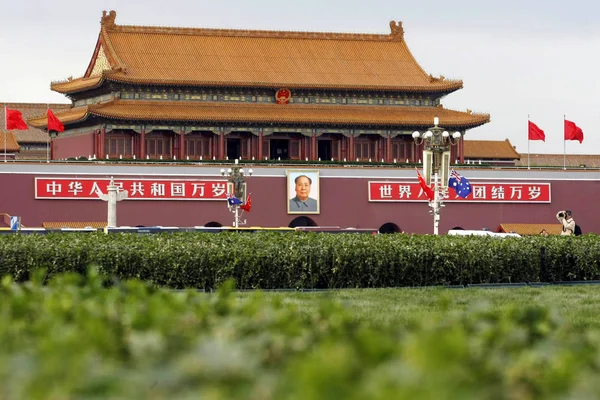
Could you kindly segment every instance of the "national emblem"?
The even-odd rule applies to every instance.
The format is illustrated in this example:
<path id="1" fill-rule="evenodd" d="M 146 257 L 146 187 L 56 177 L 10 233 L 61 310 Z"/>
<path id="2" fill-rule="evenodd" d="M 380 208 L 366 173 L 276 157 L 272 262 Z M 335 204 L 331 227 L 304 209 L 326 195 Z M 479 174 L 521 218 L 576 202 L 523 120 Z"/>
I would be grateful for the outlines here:
<path id="1" fill-rule="evenodd" d="M 282 88 L 277 91 L 275 96 L 277 105 L 278 104 L 288 104 L 291 97 L 291 93 L 289 89 Z"/>

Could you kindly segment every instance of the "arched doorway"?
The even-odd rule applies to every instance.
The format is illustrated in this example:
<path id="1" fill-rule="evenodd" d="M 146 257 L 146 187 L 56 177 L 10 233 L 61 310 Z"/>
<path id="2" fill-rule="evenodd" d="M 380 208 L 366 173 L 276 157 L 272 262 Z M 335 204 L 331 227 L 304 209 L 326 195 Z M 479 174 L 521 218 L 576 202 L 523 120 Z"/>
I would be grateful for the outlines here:
<path id="1" fill-rule="evenodd" d="M 221 223 L 213 221 L 212 221 L 205 224 L 204 227 L 222 227 L 223 225 Z"/>
<path id="2" fill-rule="evenodd" d="M 310 218 L 306 216 L 300 216 L 292 220 L 288 226 L 288 227 L 293 228 L 300 227 L 313 226 L 317 226 L 316 222 Z"/>
<path id="3" fill-rule="evenodd" d="M 384 224 L 379 228 L 378 232 L 381 234 L 398 233 L 402 233 L 402 231 L 397 224 L 389 222 Z"/>

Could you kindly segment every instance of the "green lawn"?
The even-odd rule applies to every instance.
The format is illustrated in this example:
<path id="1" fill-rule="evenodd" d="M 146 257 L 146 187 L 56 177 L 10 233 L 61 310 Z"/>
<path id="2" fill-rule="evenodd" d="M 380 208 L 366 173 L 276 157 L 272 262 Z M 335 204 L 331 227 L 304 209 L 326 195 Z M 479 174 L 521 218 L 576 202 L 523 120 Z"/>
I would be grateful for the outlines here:
<path id="1" fill-rule="evenodd" d="M 579 286 L 558 286 L 511 288 L 474 288 L 456 289 L 434 288 L 364 289 L 317 292 L 268 292 L 265 296 L 281 298 L 284 303 L 295 305 L 302 314 L 309 314 L 317 308 L 320 299 L 332 299 L 338 301 L 351 312 L 354 317 L 358 320 L 376 324 L 407 324 L 430 318 L 440 318 L 450 312 L 469 311 L 475 308 L 488 307 L 500 310 L 516 305 L 521 306 L 535 305 L 546 306 L 557 313 L 564 322 L 570 324 L 577 329 L 600 329 L 600 319 L 598 315 L 600 308 L 600 285 L 583 285 Z M 237 295 L 242 298 L 249 295 L 245 292 Z"/>
<path id="2" fill-rule="evenodd" d="M 46 285 L 40 284 L 44 274 L 35 274 L 33 280 L 19 285 L 6 276 L 0 285 L 0 399 L 258 399 L 262 400 L 297 399 L 383 399 L 591 399 L 600 395 L 600 326 L 595 317 L 600 290 L 597 286 L 493 289 L 383 289 L 318 292 L 235 292 L 227 285 L 216 293 L 157 289 L 138 281 L 124 281 L 111 288 L 93 269 L 86 278 L 76 274 L 59 275 Z"/>

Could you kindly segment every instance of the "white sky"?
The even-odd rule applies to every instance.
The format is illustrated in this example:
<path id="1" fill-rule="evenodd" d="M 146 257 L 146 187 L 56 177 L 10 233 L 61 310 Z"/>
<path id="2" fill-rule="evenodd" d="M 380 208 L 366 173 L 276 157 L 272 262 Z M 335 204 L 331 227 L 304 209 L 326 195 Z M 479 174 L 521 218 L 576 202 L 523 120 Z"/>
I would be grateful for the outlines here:
<path id="1" fill-rule="evenodd" d="M 566 141 L 567 154 L 600 154 L 600 105 L 596 96 L 600 89 L 600 2 L 592 0 L 511 0 L 497 1 L 475 0 L 306 0 L 299 1 L 279 0 L 159 0 L 96 1 L 66 0 L 2 0 L 0 32 L 0 102 L 68 102 L 68 98 L 49 90 L 50 82 L 83 75 L 91 57 L 99 33 L 102 11 L 115 9 L 117 13 L 116 23 L 122 25 L 160 25 L 164 26 L 371 33 L 389 33 L 389 20 L 402 21 L 408 46 L 426 73 L 464 80 L 464 88 L 442 99 L 446 108 L 490 113 L 493 122 L 468 132 L 467 139 L 488 140 L 510 140 L 520 153 L 527 153 L 527 116 L 546 132 L 546 142 L 530 141 L 530 153 L 563 153 L 563 115 L 584 129 L 584 143 Z"/>

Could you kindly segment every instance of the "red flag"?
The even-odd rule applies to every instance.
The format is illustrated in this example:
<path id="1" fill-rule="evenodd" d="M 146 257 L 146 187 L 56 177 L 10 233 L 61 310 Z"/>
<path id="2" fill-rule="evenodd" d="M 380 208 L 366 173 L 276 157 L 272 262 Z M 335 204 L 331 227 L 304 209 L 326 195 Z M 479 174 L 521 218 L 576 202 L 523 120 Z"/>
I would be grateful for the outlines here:
<path id="1" fill-rule="evenodd" d="M 418 179 L 421 187 L 430 201 L 433 201 L 435 196 L 434 197 L 434 192 L 432 188 L 428 186 L 427 185 L 424 179 L 421 175 L 419 171 L 417 170 Z"/>
<path id="2" fill-rule="evenodd" d="M 536 124 L 530 121 L 528 121 L 528 139 L 531 140 L 541 140 L 545 142 L 545 135 L 544 131 L 539 128 Z"/>
<path id="3" fill-rule="evenodd" d="M 564 140 L 578 140 L 581 144 L 584 138 L 582 129 L 580 128 L 573 122 L 565 119 L 564 122 Z"/>
<path id="4" fill-rule="evenodd" d="M 22 117 L 22 113 L 20 111 L 11 109 L 5 108 L 6 116 L 6 130 L 27 130 L 29 129 L 24 121 Z"/>
<path id="5" fill-rule="evenodd" d="M 245 204 L 240 206 L 241 209 L 246 211 L 249 212 L 250 212 L 251 208 L 251 195 L 250 193 L 247 197 L 247 200 Z"/>
<path id="6" fill-rule="evenodd" d="M 58 118 L 54 115 L 52 111 L 48 107 L 47 116 L 47 127 L 48 131 L 64 132 L 64 126 Z"/>

